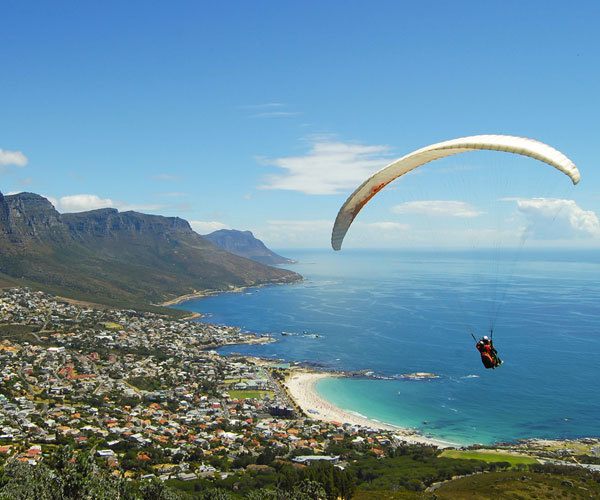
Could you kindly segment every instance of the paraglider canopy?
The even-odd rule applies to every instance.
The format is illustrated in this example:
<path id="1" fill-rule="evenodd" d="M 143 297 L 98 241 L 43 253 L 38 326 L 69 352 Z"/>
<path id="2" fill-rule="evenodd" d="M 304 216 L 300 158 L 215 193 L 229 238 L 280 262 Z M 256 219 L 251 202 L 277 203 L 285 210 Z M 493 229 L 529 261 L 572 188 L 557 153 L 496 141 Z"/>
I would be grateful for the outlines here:
<path id="1" fill-rule="evenodd" d="M 549 145 L 532 139 L 520 137 L 503 135 L 479 135 L 450 140 L 430 145 L 404 156 L 385 167 L 371 176 L 352 193 L 341 208 L 336 218 L 332 233 L 331 243 L 334 250 L 340 250 L 345 236 L 350 226 L 360 211 L 377 193 L 394 180 L 419 167 L 432 161 L 461 153 L 480 150 L 490 150 L 511 153 L 531 157 L 549 165 L 564 173 L 572 180 L 573 184 L 577 184 L 580 179 L 579 171 L 573 162 L 563 154 Z"/>

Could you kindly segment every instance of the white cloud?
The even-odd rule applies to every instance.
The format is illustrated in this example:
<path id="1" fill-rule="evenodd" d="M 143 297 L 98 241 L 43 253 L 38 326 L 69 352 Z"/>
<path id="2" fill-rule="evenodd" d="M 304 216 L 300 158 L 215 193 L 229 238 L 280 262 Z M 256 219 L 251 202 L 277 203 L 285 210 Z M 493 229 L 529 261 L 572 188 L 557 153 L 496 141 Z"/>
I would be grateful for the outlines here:
<path id="1" fill-rule="evenodd" d="M 547 198 L 534 198 L 532 199 L 514 199 L 506 201 L 516 201 L 518 210 L 525 218 L 527 226 L 526 231 L 531 239 L 553 240 L 561 240 L 575 238 L 600 238 L 600 221 L 595 212 L 582 209 L 574 200 Z"/>
<path id="2" fill-rule="evenodd" d="M 106 198 L 102 198 L 93 194 L 78 194 L 65 196 L 58 198 L 46 196 L 60 213 L 66 213 L 79 212 L 105 208 L 115 208 L 121 211 L 150 211 L 162 209 L 164 206 L 157 204 L 131 204 Z"/>
<path id="3" fill-rule="evenodd" d="M 392 207 L 392 212 L 399 214 L 420 214 L 430 216 L 443 216 L 450 217 L 471 218 L 479 216 L 483 213 L 468 203 L 461 201 L 429 200 L 417 201 L 406 202 Z"/>
<path id="4" fill-rule="evenodd" d="M 99 196 L 90 194 L 80 194 L 76 195 L 64 196 L 57 200 L 58 206 L 54 205 L 60 212 L 78 212 L 103 208 L 115 207 L 115 202 L 108 198 L 100 198 Z"/>
<path id="5" fill-rule="evenodd" d="M 208 234 L 215 231 L 222 229 L 229 229 L 229 226 L 221 222 L 215 221 L 204 221 L 192 220 L 194 221 L 189 221 L 191 226 L 193 230 L 200 234 Z"/>
<path id="6" fill-rule="evenodd" d="M 28 158 L 20 151 L 13 151 L 0 149 L 0 166 L 9 166 L 11 165 L 15 166 L 22 167 L 26 166 L 28 162 Z"/>
<path id="7" fill-rule="evenodd" d="M 482 249 L 491 247 L 503 249 L 515 248 L 526 241 L 522 237 L 527 236 L 528 245 L 543 245 L 567 244 L 571 238 L 600 238 L 600 221 L 594 212 L 583 210 L 573 200 L 539 199 L 512 199 L 518 210 L 509 217 L 491 217 L 488 221 L 485 214 L 467 203 L 459 202 L 443 206 L 445 214 L 457 217 L 454 224 L 442 218 L 430 225 L 415 224 L 410 226 L 403 221 L 354 221 L 345 239 L 344 248 L 465 248 Z M 255 235 L 274 248 L 330 248 L 330 242 L 333 219 L 296 220 L 273 219 L 254 229 Z M 440 215 L 440 205 L 431 204 L 427 208 L 435 208 L 433 215 Z"/>
<path id="8" fill-rule="evenodd" d="M 380 145 L 371 146 L 333 141 L 317 137 L 312 143 L 309 151 L 306 155 L 264 159 L 265 163 L 283 170 L 283 173 L 268 176 L 260 189 L 267 189 L 291 190 L 313 195 L 334 194 L 356 187 L 375 171 L 383 167 L 387 163 L 386 155 L 389 151 L 389 147 Z"/>

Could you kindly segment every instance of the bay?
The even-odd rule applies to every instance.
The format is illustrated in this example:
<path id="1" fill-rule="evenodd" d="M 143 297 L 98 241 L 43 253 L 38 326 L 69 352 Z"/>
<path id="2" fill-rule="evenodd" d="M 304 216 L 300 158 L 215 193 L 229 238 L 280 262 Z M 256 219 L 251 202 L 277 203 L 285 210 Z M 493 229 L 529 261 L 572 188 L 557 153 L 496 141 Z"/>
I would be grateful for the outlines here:
<path id="1" fill-rule="evenodd" d="M 205 314 L 203 321 L 233 325 L 260 334 L 272 334 L 278 342 L 259 346 L 230 346 L 220 349 L 221 354 L 235 353 L 312 363 L 334 370 L 369 370 L 387 378 L 418 371 L 438 374 L 440 379 L 421 381 L 340 378 L 323 380 L 316 386 L 321 395 L 336 405 L 385 422 L 419 429 L 423 434 L 463 444 L 499 442 L 533 437 L 570 438 L 600 435 L 600 399 L 597 383 L 600 373 L 600 259 L 596 251 L 417 252 L 363 250 L 338 253 L 327 251 L 286 251 L 286 255 L 299 261 L 291 268 L 306 277 L 302 283 L 248 289 L 240 293 L 226 293 L 186 302 L 177 307 Z M 505 363 L 498 370 L 484 370 L 470 334 L 485 335 L 494 324 L 494 341 Z"/>

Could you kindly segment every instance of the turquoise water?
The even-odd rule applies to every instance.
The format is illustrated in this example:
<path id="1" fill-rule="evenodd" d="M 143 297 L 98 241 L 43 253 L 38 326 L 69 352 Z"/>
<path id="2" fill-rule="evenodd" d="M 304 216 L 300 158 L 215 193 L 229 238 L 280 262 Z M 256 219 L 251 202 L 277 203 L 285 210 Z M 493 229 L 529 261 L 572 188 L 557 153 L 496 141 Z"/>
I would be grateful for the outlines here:
<path id="1" fill-rule="evenodd" d="M 233 352 L 314 363 L 331 369 L 370 370 L 387 377 L 418 371 L 439 373 L 440 379 L 424 381 L 356 379 L 327 379 L 317 385 L 318 392 L 340 407 L 389 423 L 418 428 L 423 434 L 460 443 L 487 443 L 533 437 L 579 437 L 600 435 L 600 391 L 596 383 L 600 376 L 600 259 L 598 252 L 523 252 L 515 263 L 511 252 L 492 258 L 487 253 L 424 253 L 356 251 L 337 253 L 322 251 L 285 253 L 300 262 L 292 268 L 307 278 L 303 283 L 251 289 L 241 293 L 219 295 L 182 304 L 182 308 L 207 314 L 205 321 L 235 325 L 256 333 L 272 333 L 278 342 L 262 346 L 233 346 L 221 349 L 224 354 Z M 486 334 L 491 322 L 495 323 L 495 342 L 505 363 L 499 370 L 484 370 L 469 331 Z M 281 331 L 295 334 L 281 337 Z M 319 339 L 305 336 L 318 333 Z"/>

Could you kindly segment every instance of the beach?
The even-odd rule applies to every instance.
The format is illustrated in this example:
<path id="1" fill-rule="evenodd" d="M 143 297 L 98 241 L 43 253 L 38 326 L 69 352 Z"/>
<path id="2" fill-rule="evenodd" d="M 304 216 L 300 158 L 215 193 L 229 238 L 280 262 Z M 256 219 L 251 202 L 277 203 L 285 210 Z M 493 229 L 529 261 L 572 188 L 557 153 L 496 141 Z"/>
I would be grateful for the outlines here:
<path id="1" fill-rule="evenodd" d="M 371 419 L 351 411 L 345 410 L 336 406 L 322 398 L 318 393 L 316 387 L 317 382 L 325 378 L 341 376 L 332 373 L 311 371 L 303 369 L 294 369 L 287 378 L 284 384 L 290 396 L 306 415 L 317 420 L 345 424 L 355 425 L 393 432 L 403 440 L 407 442 L 432 445 L 442 448 L 460 446 L 457 444 L 429 438 L 420 435 L 415 430 L 401 427 Z"/>
<path id="2" fill-rule="evenodd" d="M 216 289 L 211 289 L 201 290 L 179 296 L 167 301 L 157 304 L 164 307 L 175 306 L 190 301 L 216 295 L 228 293 L 239 293 L 251 287 L 248 286 L 231 286 L 227 289 L 222 290 Z M 255 285 L 252 285 L 252 288 L 259 288 L 265 285 L 263 284 L 259 284 Z M 269 284 L 278 284 L 277 282 Z"/>
<path id="3" fill-rule="evenodd" d="M 208 290 L 202 290 L 204 291 L 199 291 L 192 293 L 187 294 L 176 297 L 173 299 L 157 304 L 164 307 L 167 307 L 181 304 L 188 301 L 196 299 L 205 297 L 219 292 Z"/>

